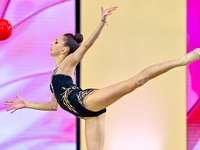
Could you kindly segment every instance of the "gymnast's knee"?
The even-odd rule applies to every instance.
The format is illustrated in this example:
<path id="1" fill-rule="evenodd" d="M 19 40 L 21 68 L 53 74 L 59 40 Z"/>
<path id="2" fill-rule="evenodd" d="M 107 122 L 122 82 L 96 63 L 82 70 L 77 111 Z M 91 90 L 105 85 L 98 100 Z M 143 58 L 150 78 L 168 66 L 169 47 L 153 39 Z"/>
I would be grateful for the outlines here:
<path id="1" fill-rule="evenodd" d="M 147 83 L 149 79 L 146 77 L 143 76 L 139 77 L 139 78 L 137 82 L 137 87 L 140 87 Z"/>
<path id="2" fill-rule="evenodd" d="M 103 144 L 99 142 L 93 142 L 88 144 L 87 145 L 87 149 L 90 150 L 103 150 Z"/>
<path id="3" fill-rule="evenodd" d="M 130 87 L 131 89 L 129 90 L 133 91 L 133 90 L 142 86 L 149 81 L 148 77 L 147 77 L 142 74 L 140 74 L 136 75 L 133 79 L 133 82 L 129 82 L 130 85 L 131 83 Z"/>

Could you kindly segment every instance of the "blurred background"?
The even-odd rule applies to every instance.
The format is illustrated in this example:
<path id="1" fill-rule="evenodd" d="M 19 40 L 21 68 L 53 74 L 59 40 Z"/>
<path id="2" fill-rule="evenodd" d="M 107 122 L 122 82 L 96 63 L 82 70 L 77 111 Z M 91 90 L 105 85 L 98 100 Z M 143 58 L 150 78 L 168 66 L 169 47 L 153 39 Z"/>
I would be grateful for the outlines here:
<path id="1" fill-rule="evenodd" d="M 199 68 L 200 64 L 200 60 L 188 66 L 187 71 L 187 139 L 188 147 L 187 145 L 188 150 L 199 150 L 200 148 L 200 87 L 199 89 L 200 81 L 200 72 Z M 199 9 L 200 5 L 200 1 L 196 0 L 188 0 L 187 3 L 187 52 L 191 51 L 195 48 L 200 47 L 200 19 L 199 21 L 200 15 L 200 11 Z"/>
<path id="2" fill-rule="evenodd" d="M 76 118 L 63 110 L 59 108 L 57 112 L 40 111 L 27 109 L 19 110 L 12 115 L 6 111 L 9 107 L 3 105 L 6 100 L 16 100 L 15 94 L 19 94 L 24 99 L 31 102 L 47 102 L 51 101 L 50 81 L 52 72 L 55 68 L 54 59 L 50 56 L 51 44 L 56 38 L 65 33 L 76 33 L 76 16 L 75 12 L 76 0 L 19 0 L 0 0 L 0 18 L 4 18 L 8 20 L 13 27 L 13 32 L 11 36 L 8 40 L 0 42 L 0 107 L 0 150 L 7 150 L 61 150 L 65 149 L 70 150 L 75 150 L 77 146 L 76 139 Z"/>

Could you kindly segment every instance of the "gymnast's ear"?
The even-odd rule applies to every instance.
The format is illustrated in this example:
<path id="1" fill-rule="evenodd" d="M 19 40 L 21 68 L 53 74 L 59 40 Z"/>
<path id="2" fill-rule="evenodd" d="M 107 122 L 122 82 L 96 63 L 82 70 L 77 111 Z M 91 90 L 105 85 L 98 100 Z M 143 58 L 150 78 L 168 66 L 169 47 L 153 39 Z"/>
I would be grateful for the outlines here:
<path id="1" fill-rule="evenodd" d="M 69 52 L 69 47 L 63 47 L 62 51 L 60 52 L 63 54 L 68 54 Z"/>

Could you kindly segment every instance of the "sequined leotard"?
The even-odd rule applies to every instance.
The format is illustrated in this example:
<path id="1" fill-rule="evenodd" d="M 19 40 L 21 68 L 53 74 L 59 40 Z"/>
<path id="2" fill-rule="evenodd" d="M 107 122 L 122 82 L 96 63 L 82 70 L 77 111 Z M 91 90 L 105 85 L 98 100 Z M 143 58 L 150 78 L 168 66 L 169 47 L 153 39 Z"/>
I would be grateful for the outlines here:
<path id="1" fill-rule="evenodd" d="M 54 72 L 52 75 L 50 88 L 56 99 L 61 108 L 80 118 L 89 117 L 93 117 L 101 115 L 101 114 L 106 112 L 106 109 L 96 112 L 91 111 L 87 109 L 86 108 L 83 102 L 84 98 L 89 94 L 95 90 L 98 90 L 96 89 L 89 89 L 83 90 L 73 83 L 73 81 L 71 77 L 65 74 L 56 74 L 57 70 L 57 67 L 54 71 Z"/>

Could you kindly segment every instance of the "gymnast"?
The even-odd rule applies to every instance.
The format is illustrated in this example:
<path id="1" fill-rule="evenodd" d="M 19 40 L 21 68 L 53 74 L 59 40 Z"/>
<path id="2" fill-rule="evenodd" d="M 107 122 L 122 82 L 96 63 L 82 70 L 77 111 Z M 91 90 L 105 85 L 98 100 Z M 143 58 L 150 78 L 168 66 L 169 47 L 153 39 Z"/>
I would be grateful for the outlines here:
<path id="1" fill-rule="evenodd" d="M 10 112 L 12 113 L 19 109 L 26 108 L 49 111 L 55 111 L 58 109 L 58 105 L 70 113 L 80 118 L 85 120 L 85 129 L 86 143 L 88 150 L 103 150 L 104 141 L 105 135 L 104 131 L 105 125 L 106 108 L 118 100 L 125 95 L 131 92 L 140 87 L 152 79 L 176 67 L 183 66 L 187 65 L 199 59 L 200 59 L 200 49 L 196 49 L 189 53 L 178 59 L 154 65 L 146 68 L 131 78 L 119 83 L 106 87 L 102 89 L 87 89 L 83 90 L 75 84 L 73 82 L 74 76 L 74 72 L 77 65 L 82 59 L 87 51 L 94 43 L 99 36 L 107 20 L 108 15 L 111 15 L 118 7 L 112 7 L 104 10 L 103 6 L 101 9 L 102 13 L 102 17 L 98 26 L 89 38 L 81 45 L 79 44 L 83 41 L 83 36 L 79 33 L 74 36 L 73 34 L 65 34 L 57 38 L 55 42 L 51 43 L 52 47 L 50 53 L 54 59 L 56 64 L 56 68 L 53 72 L 51 79 L 50 87 L 52 92 L 51 102 L 41 103 L 32 103 L 24 100 L 18 95 L 15 96 L 19 99 L 15 100 L 6 101 L 5 104 L 11 106 L 7 111 L 13 110 Z"/>

